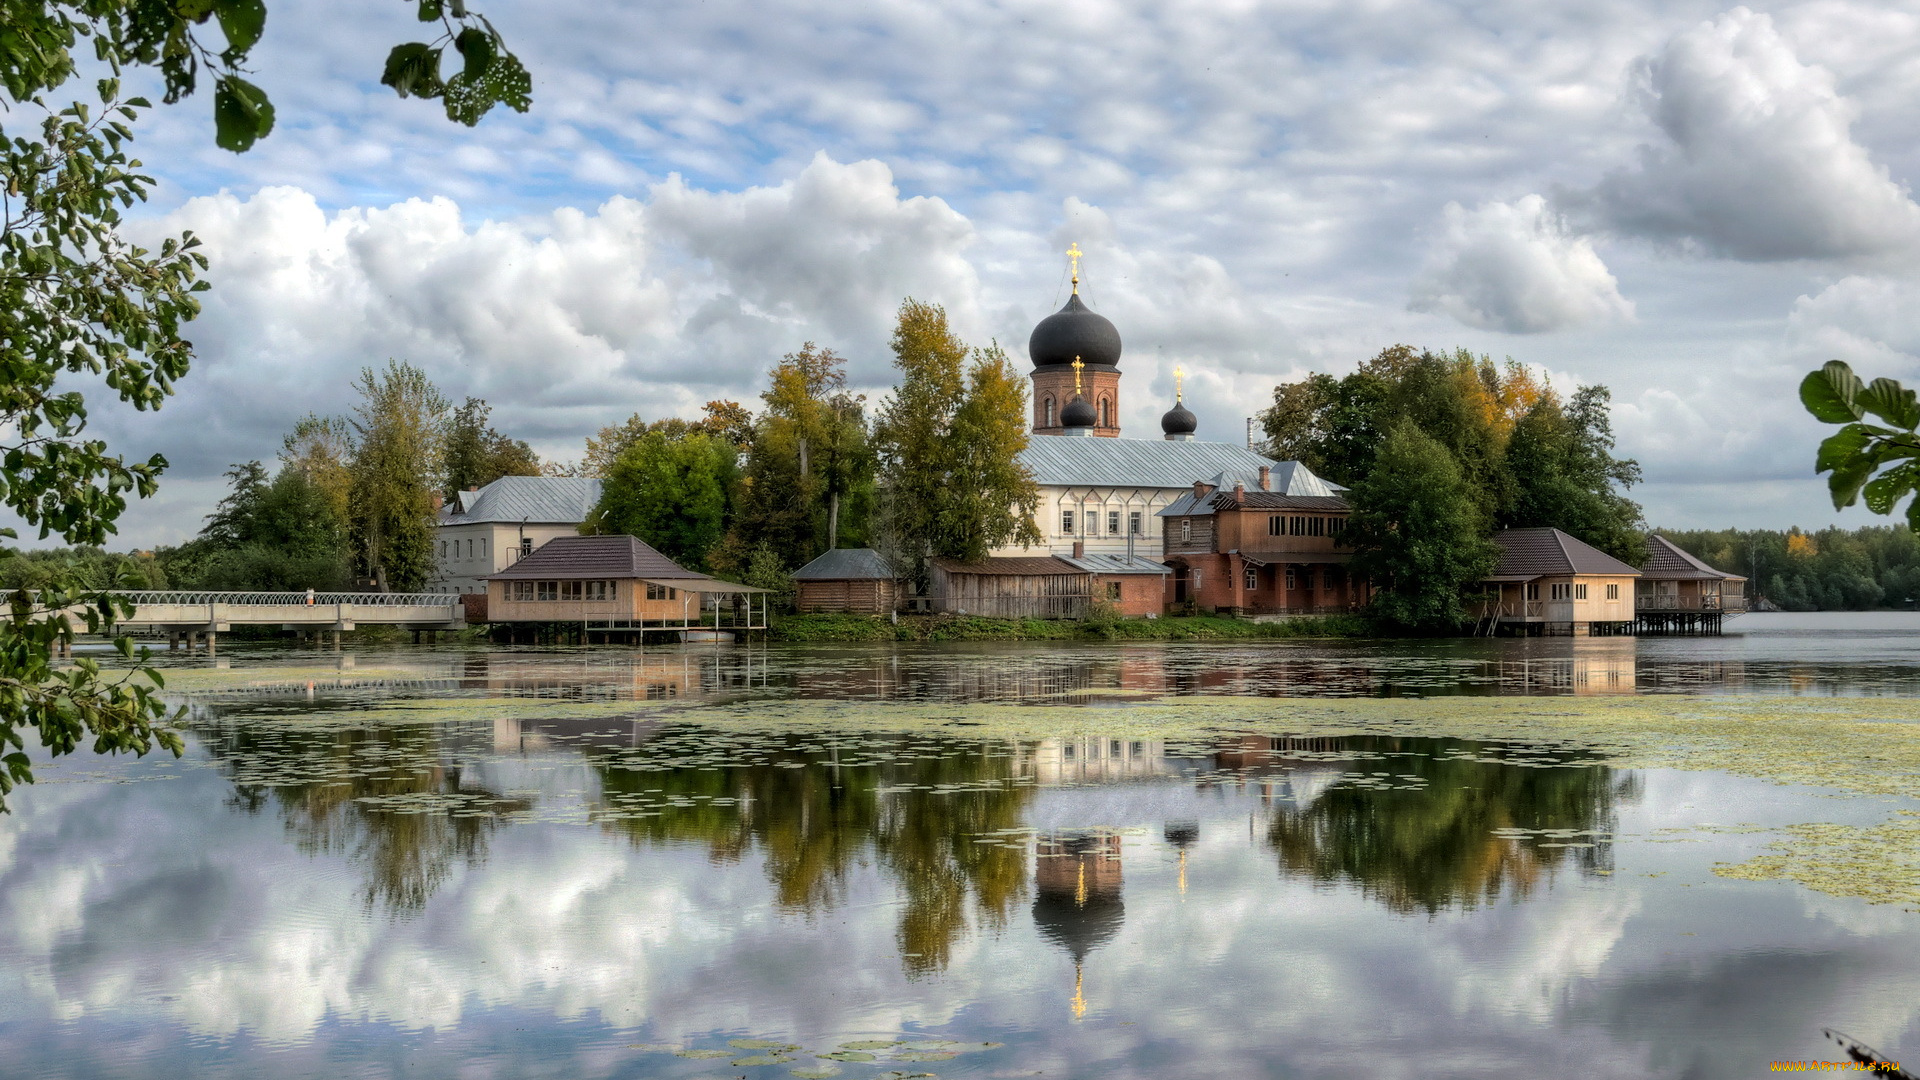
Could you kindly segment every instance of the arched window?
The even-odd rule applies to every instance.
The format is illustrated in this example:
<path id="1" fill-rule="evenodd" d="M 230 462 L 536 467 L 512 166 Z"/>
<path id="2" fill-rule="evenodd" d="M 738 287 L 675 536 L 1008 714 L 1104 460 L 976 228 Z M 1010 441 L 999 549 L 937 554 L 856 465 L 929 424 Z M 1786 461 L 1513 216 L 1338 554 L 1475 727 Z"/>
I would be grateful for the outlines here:
<path id="1" fill-rule="evenodd" d="M 1110 400 L 1103 397 L 1100 403 L 1100 424 L 1103 428 L 1112 426 L 1111 417 L 1111 404 Z"/>
<path id="2" fill-rule="evenodd" d="M 1056 426 L 1055 421 L 1055 404 L 1054 399 L 1049 396 L 1044 401 L 1044 421 L 1042 426 L 1050 428 Z"/>

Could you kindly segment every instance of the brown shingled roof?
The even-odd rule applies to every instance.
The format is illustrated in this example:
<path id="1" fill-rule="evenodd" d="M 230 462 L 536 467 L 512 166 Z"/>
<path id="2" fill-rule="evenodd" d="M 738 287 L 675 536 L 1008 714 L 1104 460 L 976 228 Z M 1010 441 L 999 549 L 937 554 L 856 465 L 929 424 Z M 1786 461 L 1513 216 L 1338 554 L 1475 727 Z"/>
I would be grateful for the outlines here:
<path id="1" fill-rule="evenodd" d="M 1513 580 L 1581 574 L 1598 574 L 1614 576 L 1641 576 L 1639 570 L 1557 529 L 1549 528 L 1523 528 L 1504 530 L 1491 537 L 1503 550 L 1492 577 Z"/>
<path id="2" fill-rule="evenodd" d="M 610 536 L 561 536 L 548 541 L 532 553 L 505 570 L 489 576 L 488 580 L 515 580 L 536 579 L 559 580 L 624 579 L 701 579 L 705 576 L 680 566 L 637 538 L 623 535 Z"/>
<path id="3" fill-rule="evenodd" d="M 1641 569 L 1645 577 L 1667 580 L 1722 580 L 1745 581 L 1742 577 L 1715 569 L 1662 536 L 1652 535 L 1648 539 L 1649 558 Z"/>

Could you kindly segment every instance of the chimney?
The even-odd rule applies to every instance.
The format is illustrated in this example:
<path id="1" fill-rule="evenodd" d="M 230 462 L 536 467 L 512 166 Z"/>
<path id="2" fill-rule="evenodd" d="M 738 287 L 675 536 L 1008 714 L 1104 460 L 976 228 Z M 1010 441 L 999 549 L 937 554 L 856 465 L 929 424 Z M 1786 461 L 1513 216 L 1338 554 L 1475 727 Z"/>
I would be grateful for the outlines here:
<path id="1" fill-rule="evenodd" d="M 1195 499 L 1203 498 L 1215 490 L 1214 486 L 1204 481 L 1195 481 L 1193 487 Z"/>
<path id="2" fill-rule="evenodd" d="M 477 492 L 479 489 L 478 485 L 472 485 L 465 489 L 469 492 Z"/>
<path id="3" fill-rule="evenodd" d="M 1259 467 L 1258 472 L 1258 479 L 1260 491 L 1271 491 L 1271 467 L 1264 465 Z"/>
<path id="4" fill-rule="evenodd" d="M 1244 498 L 1246 489 L 1244 483 L 1236 482 L 1234 489 L 1234 501 L 1236 506 L 1244 503 Z"/>
<path id="5" fill-rule="evenodd" d="M 1072 556 L 1075 559 L 1083 559 L 1085 556 L 1085 545 L 1083 540 L 1076 540 L 1073 545 Z"/>

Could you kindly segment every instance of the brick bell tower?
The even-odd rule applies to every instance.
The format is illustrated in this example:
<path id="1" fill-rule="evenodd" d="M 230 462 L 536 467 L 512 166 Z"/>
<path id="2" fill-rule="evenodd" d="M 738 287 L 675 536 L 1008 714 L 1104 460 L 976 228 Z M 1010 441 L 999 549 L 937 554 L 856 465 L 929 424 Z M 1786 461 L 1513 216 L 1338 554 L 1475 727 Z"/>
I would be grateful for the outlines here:
<path id="1" fill-rule="evenodd" d="M 1119 360 L 1122 348 L 1120 336 L 1111 322 L 1086 306 L 1078 294 L 1078 260 L 1082 254 L 1075 244 L 1067 253 L 1072 260 L 1072 294 L 1063 308 L 1039 322 L 1029 338 L 1029 355 L 1034 367 L 1030 377 L 1033 389 L 1033 433 L 1037 435 L 1089 435 L 1112 438 L 1119 436 Z M 1085 406 L 1069 411 L 1078 398 Z"/>

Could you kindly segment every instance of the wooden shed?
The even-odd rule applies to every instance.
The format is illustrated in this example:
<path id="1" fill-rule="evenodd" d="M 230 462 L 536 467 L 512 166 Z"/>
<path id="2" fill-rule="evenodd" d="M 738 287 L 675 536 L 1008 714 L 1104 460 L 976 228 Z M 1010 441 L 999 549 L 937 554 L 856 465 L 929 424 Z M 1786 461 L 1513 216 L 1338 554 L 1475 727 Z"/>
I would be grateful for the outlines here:
<path id="1" fill-rule="evenodd" d="M 1084 618 L 1090 611 L 1094 575 L 1057 556 L 991 557 L 971 564 L 937 558 L 931 562 L 931 589 L 928 606 L 934 611 L 1002 618 Z"/>
<path id="2" fill-rule="evenodd" d="M 842 612 L 869 614 L 886 614 L 895 610 L 900 594 L 898 577 L 885 559 L 871 548 L 829 550 L 791 575 L 796 587 L 795 608 L 801 613 Z"/>
<path id="3" fill-rule="evenodd" d="M 765 629 L 767 590 L 718 580 L 679 566 L 639 539 L 629 536 L 576 536 L 555 537 L 505 571 L 487 576 L 487 613 L 492 624 L 530 623 L 573 626 L 585 634 L 630 633 L 663 629 Z"/>

